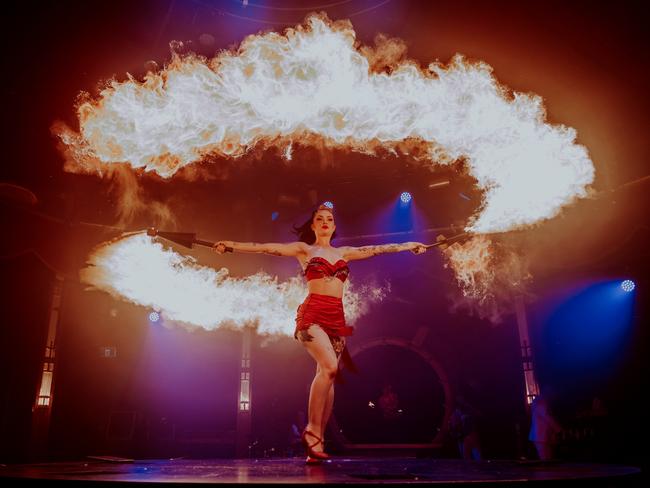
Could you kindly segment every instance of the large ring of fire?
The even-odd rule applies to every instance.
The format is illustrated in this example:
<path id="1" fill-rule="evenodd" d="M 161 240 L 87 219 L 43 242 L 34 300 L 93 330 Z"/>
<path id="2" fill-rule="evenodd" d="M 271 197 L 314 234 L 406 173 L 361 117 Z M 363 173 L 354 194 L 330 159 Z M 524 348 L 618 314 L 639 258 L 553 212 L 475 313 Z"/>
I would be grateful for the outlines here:
<path id="1" fill-rule="evenodd" d="M 175 56 L 161 71 L 148 73 L 143 80 L 112 81 L 94 98 L 86 94 L 77 107 L 79 130 L 74 130 L 58 122 L 53 129 L 62 142 L 67 171 L 101 173 L 110 165 L 123 164 L 172 179 L 180 169 L 204 160 L 209 156 L 238 159 L 255 147 L 278 147 L 290 161 L 294 145 L 321 145 L 374 155 L 380 148 L 419 158 L 424 165 L 443 165 L 461 159 L 483 195 L 482 203 L 464 228 L 472 234 L 494 234 L 529 227 L 557 215 L 562 208 L 587 195 L 596 171 L 585 147 L 577 143 L 575 129 L 548 123 L 541 96 L 513 92 L 498 82 L 487 63 L 468 61 L 458 54 L 447 66 L 434 62 L 425 67 L 405 57 L 402 41 L 380 37 L 375 47 L 361 46 L 349 21 L 330 21 L 326 16 L 311 14 L 303 24 L 280 33 L 269 32 L 246 37 L 236 50 L 222 51 L 210 60 L 196 55 Z M 489 245 L 483 237 L 449 254 L 461 286 L 472 288 L 478 275 L 490 277 Z M 85 277 L 92 286 L 103 287 L 139 303 L 145 302 L 107 283 L 86 270 Z M 128 238 L 141 246 L 145 237 Z M 93 268 L 104 266 L 95 258 Z M 479 254 L 478 260 L 467 257 Z"/>

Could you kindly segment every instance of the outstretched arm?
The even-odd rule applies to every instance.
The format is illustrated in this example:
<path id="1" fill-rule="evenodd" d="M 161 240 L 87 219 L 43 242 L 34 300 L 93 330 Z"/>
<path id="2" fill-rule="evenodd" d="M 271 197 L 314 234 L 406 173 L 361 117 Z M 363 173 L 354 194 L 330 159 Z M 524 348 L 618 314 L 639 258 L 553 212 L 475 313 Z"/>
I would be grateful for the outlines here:
<path id="1" fill-rule="evenodd" d="M 407 243 L 393 244 L 389 244 L 370 246 L 356 247 L 346 246 L 339 248 L 342 252 L 343 258 L 347 261 L 364 259 L 381 254 L 405 251 L 411 251 L 415 254 L 425 253 L 427 249 L 424 244 L 417 242 L 405 242 Z"/>
<path id="2" fill-rule="evenodd" d="M 304 242 L 280 243 L 246 243 L 230 241 L 217 241 L 213 247 L 216 252 L 220 254 L 226 252 L 226 247 L 232 248 L 234 252 L 257 253 L 262 253 L 279 256 L 296 256 L 307 252 L 307 246 Z"/>

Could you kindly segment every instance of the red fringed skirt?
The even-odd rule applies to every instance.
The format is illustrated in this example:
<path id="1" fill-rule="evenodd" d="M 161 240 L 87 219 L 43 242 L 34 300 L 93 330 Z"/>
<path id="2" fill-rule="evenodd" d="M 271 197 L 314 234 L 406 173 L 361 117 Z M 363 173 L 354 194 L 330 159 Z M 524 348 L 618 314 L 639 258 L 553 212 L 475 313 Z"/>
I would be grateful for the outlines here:
<path id="1" fill-rule="evenodd" d="M 312 325 L 318 325 L 330 336 L 350 336 L 353 332 L 353 327 L 347 326 L 345 321 L 343 304 L 341 298 L 330 296 L 310 293 L 298 308 L 296 319 L 296 334 L 302 330 L 306 330 Z"/>
<path id="2" fill-rule="evenodd" d="M 317 325 L 325 331 L 329 337 L 337 357 L 342 356 L 342 360 L 345 366 L 352 371 L 357 371 L 345 346 L 345 337 L 353 334 L 353 327 L 346 325 L 342 300 L 333 296 L 310 293 L 297 309 L 296 326 L 294 337 L 301 341 L 310 341 L 314 338 L 307 333 L 310 326 Z M 341 381 L 340 375 L 336 378 Z"/>

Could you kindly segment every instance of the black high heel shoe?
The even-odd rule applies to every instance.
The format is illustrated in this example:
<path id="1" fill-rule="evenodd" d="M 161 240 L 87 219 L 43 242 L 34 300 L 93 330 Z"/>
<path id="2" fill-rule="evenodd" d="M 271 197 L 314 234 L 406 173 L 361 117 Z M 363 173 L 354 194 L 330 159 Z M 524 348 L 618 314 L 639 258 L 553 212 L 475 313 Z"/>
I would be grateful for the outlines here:
<path id="1" fill-rule="evenodd" d="M 301 439 L 302 443 L 305 448 L 307 452 L 307 463 L 312 465 L 314 460 L 318 460 L 318 462 L 324 460 L 329 459 L 329 455 L 324 452 L 318 452 L 313 450 L 313 447 L 323 443 L 322 439 L 309 430 L 305 429 L 302 434 Z M 310 445 L 307 439 L 307 435 L 311 436 L 316 439 L 316 442 Z"/>

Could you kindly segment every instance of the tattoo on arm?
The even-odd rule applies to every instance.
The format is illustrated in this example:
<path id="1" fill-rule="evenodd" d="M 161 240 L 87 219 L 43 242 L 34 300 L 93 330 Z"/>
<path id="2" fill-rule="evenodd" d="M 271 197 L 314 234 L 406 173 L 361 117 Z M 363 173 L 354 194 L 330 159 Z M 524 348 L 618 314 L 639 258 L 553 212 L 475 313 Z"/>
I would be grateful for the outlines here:
<path id="1" fill-rule="evenodd" d="M 384 248 L 383 249 L 383 252 L 399 252 L 405 249 L 403 244 L 388 244 L 380 247 Z"/>
<path id="2" fill-rule="evenodd" d="M 246 253 L 262 253 L 266 252 L 263 247 L 259 243 L 239 242 L 233 242 L 232 244 L 233 250 Z"/>
<path id="3" fill-rule="evenodd" d="M 233 242 L 232 245 L 233 249 L 240 252 L 255 253 L 260 253 L 277 256 L 291 256 L 297 254 L 297 249 L 295 245 L 272 243 L 262 243 L 252 242 L 254 243 Z"/>
<path id="4" fill-rule="evenodd" d="M 406 249 L 403 244 L 385 244 L 387 245 L 367 246 L 358 248 L 359 251 L 365 254 L 375 256 L 384 253 L 399 252 Z"/>
<path id="5" fill-rule="evenodd" d="M 376 248 L 378 246 L 363 246 L 358 248 L 357 247 L 356 251 L 362 254 L 367 255 L 378 255 L 379 253 Z"/>

